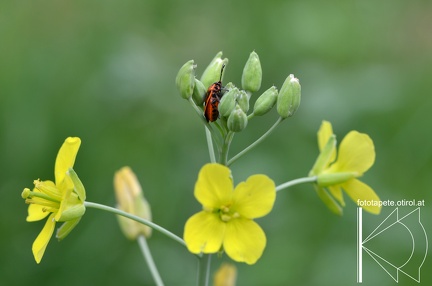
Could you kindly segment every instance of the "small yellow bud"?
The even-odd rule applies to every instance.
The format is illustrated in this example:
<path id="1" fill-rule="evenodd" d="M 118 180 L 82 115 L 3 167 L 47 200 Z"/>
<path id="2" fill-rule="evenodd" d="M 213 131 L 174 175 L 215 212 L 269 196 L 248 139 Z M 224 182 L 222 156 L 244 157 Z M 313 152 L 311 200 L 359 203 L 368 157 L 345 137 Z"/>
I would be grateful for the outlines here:
<path id="1" fill-rule="evenodd" d="M 217 271 L 214 276 L 214 286 L 235 286 L 236 284 L 237 272 L 236 266 L 230 263 L 223 263 Z"/>
<path id="2" fill-rule="evenodd" d="M 116 172 L 114 178 L 114 185 L 117 203 L 118 203 L 118 208 L 124 211 L 151 221 L 151 213 L 150 206 L 144 196 L 137 177 L 129 167 L 124 167 Z M 122 216 L 118 216 L 120 226 L 123 232 L 128 239 L 135 240 L 139 235 L 143 235 L 148 238 L 151 234 L 151 228 L 147 226 L 131 220 Z"/>

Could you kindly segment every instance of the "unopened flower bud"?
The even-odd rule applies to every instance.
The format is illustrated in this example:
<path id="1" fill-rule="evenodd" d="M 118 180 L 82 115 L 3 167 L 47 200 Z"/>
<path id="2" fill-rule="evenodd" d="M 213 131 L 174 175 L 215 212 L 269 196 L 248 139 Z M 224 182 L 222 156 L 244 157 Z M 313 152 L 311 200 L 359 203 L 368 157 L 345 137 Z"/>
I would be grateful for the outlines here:
<path id="1" fill-rule="evenodd" d="M 207 89 L 202 82 L 195 78 L 195 85 L 193 91 L 192 98 L 196 105 L 201 106 L 203 105 L 205 98 L 207 90 Z"/>
<path id="2" fill-rule="evenodd" d="M 283 118 L 292 117 L 300 105 L 301 97 L 301 87 L 298 79 L 291 74 L 287 78 L 281 88 L 279 94 L 277 102 L 277 111 L 279 115 Z"/>
<path id="3" fill-rule="evenodd" d="M 213 285 L 216 286 L 234 286 L 236 285 L 237 275 L 237 270 L 234 264 L 228 263 L 223 263 L 220 267 L 215 274 L 214 278 L 214 282 Z"/>
<path id="4" fill-rule="evenodd" d="M 218 106 L 219 114 L 224 117 L 228 117 L 231 113 L 235 107 L 236 103 L 236 101 L 237 95 L 241 92 L 237 89 L 239 88 L 234 87 L 224 94 Z"/>
<path id="5" fill-rule="evenodd" d="M 118 203 L 118 208 L 124 211 L 151 221 L 151 212 L 150 207 L 147 201 L 144 197 L 140 184 L 136 176 L 129 167 L 124 167 L 116 172 L 114 178 L 114 185 L 117 203 Z M 151 234 L 152 229 L 149 227 L 124 217 L 118 215 L 119 224 L 123 233 L 128 239 L 135 240 L 139 235 L 143 235 L 148 238 Z"/>
<path id="6" fill-rule="evenodd" d="M 259 90 L 261 85 L 262 77 L 262 70 L 259 58 L 257 53 L 253 51 L 250 55 L 247 62 L 246 62 L 242 75 L 241 83 L 242 85 L 242 89 L 243 89 L 250 92 L 255 92 Z"/>
<path id="7" fill-rule="evenodd" d="M 237 102 L 239 106 L 243 111 L 245 113 L 247 113 L 249 109 L 249 97 L 247 93 L 243 90 L 241 90 L 237 97 Z"/>
<path id="8" fill-rule="evenodd" d="M 189 99 L 192 95 L 194 89 L 195 83 L 195 71 L 196 65 L 195 65 L 193 60 L 190 60 L 181 67 L 176 77 L 176 85 L 181 95 L 184 99 Z"/>
<path id="9" fill-rule="evenodd" d="M 234 88 L 236 88 L 236 87 L 232 82 L 228 82 L 223 88 L 223 89 L 230 90 Z"/>
<path id="10" fill-rule="evenodd" d="M 227 65 L 228 61 L 228 59 L 222 59 L 222 52 L 220 52 L 216 54 L 216 55 L 207 67 L 203 73 L 201 77 L 201 82 L 205 85 L 203 86 L 208 87 L 212 84 L 219 81 L 221 78 L 221 71 L 223 64 Z"/>
<path id="11" fill-rule="evenodd" d="M 272 86 L 261 95 L 256 101 L 254 105 L 254 112 L 253 110 L 254 115 L 261 116 L 265 114 L 271 110 L 275 104 L 277 100 L 278 92 L 276 87 Z"/>
<path id="12" fill-rule="evenodd" d="M 235 109 L 230 114 L 228 119 L 227 124 L 229 130 L 235 132 L 239 132 L 241 131 L 247 126 L 248 120 L 246 115 L 241 108 L 237 105 Z"/>

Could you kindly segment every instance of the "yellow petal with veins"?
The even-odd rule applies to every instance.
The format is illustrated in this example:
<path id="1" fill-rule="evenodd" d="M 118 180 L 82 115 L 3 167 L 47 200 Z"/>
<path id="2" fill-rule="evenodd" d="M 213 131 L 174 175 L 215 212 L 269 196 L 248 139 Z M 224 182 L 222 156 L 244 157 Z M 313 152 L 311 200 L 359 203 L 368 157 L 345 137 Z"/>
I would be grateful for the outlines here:
<path id="1" fill-rule="evenodd" d="M 254 264 L 261 256 L 266 245 L 266 237 L 264 232 L 258 224 L 252 220 L 241 218 L 230 220 L 227 224 L 225 237 L 223 245 L 226 252 L 229 257 L 238 262 L 244 262 L 248 264 Z"/>
<path id="2" fill-rule="evenodd" d="M 221 221 L 218 214 L 202 211 L 189 218 L 185 225 L 184 234 L 184 239 L 186 244 L 189 251 L 196 254 L 203 253 L 214 253 L 219 251 L 221 247 L 225 232 L 226 223 Z"/>
<path id="3" fill-rule="evenodd" d="M 40 263 L 50 239 L 54 231 L 55 225 L 54 214 L 51 214 L 48 218 L 42 230 L 35 240 L 32 246 L 32 251 L 35 259 L 37 263 Z"/>
<path id="4" fill-rule="evenodd" d="M 242 182 L 237 185 L 234 192 L 232 210 L 238 213 L 242 216 L 251 219 L 264 216 L 270 212 L 275 202 L 276 196 L 275 184 L 270 178 L 264 175 L 253 175 L 248 178 L 246 182 Z"/>
<path id="5" fill-rule="evenodd" d="M 77 153 L 79 149 L 81 142 L 80 138 L 76 137 L 68 137 L 63 144 L 58 152 L 55 164 L 55 182 L 57 186 L 59 185 L 64 178 L 68 169 L 73 167 Z"/>
<path id="6" fill-rule="evenodd" d="M 221 207 L 221 206 L 230 202 L 232 198 L 233 189 L 234 189 L 230 171 L 230 169 L 220 164 L 211 163 L 203 166 L 199 172 L 198 179 L 195 185 L 194 193 L 197 200 L 207 209 L 213 209 Z"/>

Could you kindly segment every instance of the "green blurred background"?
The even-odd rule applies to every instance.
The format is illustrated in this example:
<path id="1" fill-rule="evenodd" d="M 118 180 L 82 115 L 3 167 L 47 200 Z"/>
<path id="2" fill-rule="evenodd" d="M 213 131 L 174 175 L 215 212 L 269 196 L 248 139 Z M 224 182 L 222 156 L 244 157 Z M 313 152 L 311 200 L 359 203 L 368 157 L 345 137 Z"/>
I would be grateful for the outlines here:
<path id="1" fill-rule="evenodd" d="M 60 244 L 53 238 L 40 265 L 35 264 L 31 251 L 31 245 L 44 223 L 25 223 L 27 208 L 20 196 L 22 189 L 31 186 L 34 179 L 52 179 L 56 153 L 67 136 L 80 136 L 83 142 L 74 168 L 87 188 L 87 200 L 110 205 L 115 204 L 112 183 L 113 173 L 124 165 L 130 165 L 138 176 L 152 207 L 154 221 L 181 236 L 185 220 L 201 208 L 193 196 L 193 188 L 199 168 L 209 160 L 202 124 L 188 103 L 178 95 L 174 83 L 177 71 L 184 62 L 194 58 L 199 75 L 219 50 L 230 60 L 223 80 L 239 84 L 243 67 L 252 49 L 260 55 L 263 71 L 262 91 L 273 84 L 279 87 L 292 72 L 302 83 L 302 103 L 295 117 L 286 121 L 262 144 L 233 165 L 232 170 L 236 183 L 252 174 L 266 173 L 278 184 L 307 174 L 317 156 L 316 133 L 323 118 L 331 121 L 339 140 L 351 129 L 367 133 L 374 139 L 377 155 L 375 166 L 362 178 L 385 200 L 424 199 L 426 207 L 422 208 L 422 221 L 430 237 L 432 208 L 430 176 L 432 164 L 431 98 L 432 58 L 432 2 L 396 0 L 372 1 L 296 1 L 1 1 L 0 6 L 0 145 L 1 154 L 0 285 L 152 285 L 152 280 L 136 243 L 127 241 L 120 232 L 114 215 L 89 208 L 76 229 Z M 348 200 L 343 218 L 329 212 L 317 197 L 311 185 L 302 185 L 279 193 L 273 212 L 258 221 L 267 234 L 268 244 L 262 258 L 253 266 L 238 264 L 238 285 L 356 285 L 356 205 Z M 196 261 L 181 245 L 155 232 L 149 243 L 157 265 L 167 285 L 195 285 Z M 254 119 L 244 131 L 236 136 L 231 151 L 232 156 L 260 136 L 278 118 L 274 110 L 270 115 Z M 364 285 L 395 285 L 394 281 L 370 257 L 364 256 Z M 372 229 L 394 209 L 385 207 L 380 217 L 364 214 L 365 232 Z M 432 284 L 430 256 L 423 266 L 421 284 Z M 399 285 L 410 285 L 415 283 L 401 273 Z M 213 268 L 217 267 L 225 258 L 213 261 Z M 397 235 L 391 240 L 398 245 Z M 413 253 L 418 259 L 423 253 Z"/>

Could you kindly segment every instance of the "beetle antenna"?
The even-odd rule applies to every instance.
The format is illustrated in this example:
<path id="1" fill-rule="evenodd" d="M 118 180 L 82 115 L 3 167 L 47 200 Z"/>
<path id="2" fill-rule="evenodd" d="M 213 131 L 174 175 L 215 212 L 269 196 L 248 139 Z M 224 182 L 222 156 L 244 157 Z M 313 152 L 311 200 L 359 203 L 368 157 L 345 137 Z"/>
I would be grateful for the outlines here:
<path id="1" fill-rule="evenodd" d="M 225 64 L 223 64 L 221 70 L 220 78 L 219 82 L 221 82 L 222 77 L 224 68 L 225 68 Z"/>

